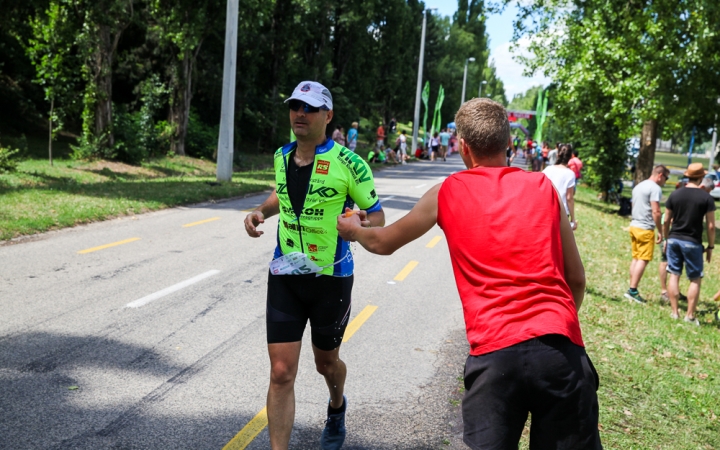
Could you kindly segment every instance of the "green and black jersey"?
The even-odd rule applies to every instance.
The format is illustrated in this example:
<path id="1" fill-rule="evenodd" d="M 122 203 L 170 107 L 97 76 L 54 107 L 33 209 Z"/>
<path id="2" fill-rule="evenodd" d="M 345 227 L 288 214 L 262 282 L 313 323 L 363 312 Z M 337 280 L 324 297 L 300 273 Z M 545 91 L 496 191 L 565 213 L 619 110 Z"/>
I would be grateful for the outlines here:
<path id="1" fill-rule="evenodd" d="M 277 237 L 278 241 L 274 256 L 276 258 L 291 252 L 303 252 L 319 266 L 330 266 L 323 269 L 319 274 L 335 276 L 349 276 L 353 274 L 354 263 L 349 244 L 339 236 L 336 228 L 337 217 L 343 213 L 346 207 L 353 208 L 354 204 L 369 213 L 382 209 L 375 188 L 371 169 L 359 155 L 329 139 L 316 148 L 314 161 L 307 193 L 301 214 L 297 216 L 293 209 L 287 188 L 288 159 L 297 146 L 295 142 L 288 144 L 277 150 L 274 156 L 274 165 L 276 177 L 276 192 L 279 200 L 280 212 Z"/>

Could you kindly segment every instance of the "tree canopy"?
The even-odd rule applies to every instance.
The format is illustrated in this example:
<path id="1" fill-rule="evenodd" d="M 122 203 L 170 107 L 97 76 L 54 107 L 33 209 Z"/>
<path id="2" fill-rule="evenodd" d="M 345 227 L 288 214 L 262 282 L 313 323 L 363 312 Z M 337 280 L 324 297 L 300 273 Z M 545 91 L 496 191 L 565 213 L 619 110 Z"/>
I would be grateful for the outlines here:
<path id="1" fill-rule="evenodd" d="M 0 23 L 0 114 L 10 132 L 45 129 L 51 124 L 58 131 L 78 137 L 74 156 L 115 158 L 131 162 L 170 152 L 212 158 L 215 151 L 220 110 L 226 2 L 219 0 L 27 0 L 23 2 L 0 0 L 4 13 Z M 284 101 L 300 81 L 311 79 L 325 84 L 334 95 L 335 122 L 346 126 L 362 117 L 374 123 L 396 117 L 401 123 L 412 120 L 424 4 L 415 0 L 240 0 L 235 116 L 235 151 L 271 151 L 286 142 L 290 130 Z M 506 104 L 504 88 L 488 58 L 485 18 L 487 10 L 483 0 L 458 1 L 458 13 L 452 18 L 428 14 L 424 73 L 431 86 L 430 105 L 434 104 L 441 84 L 446 92 L 441 117 L 452 118 L 460 102 L 464 64 L 468 57 L 477 61 L 469 65 L 467 99 L 475 96 L 482 80 L 486 82 L 482 93 Z"/>

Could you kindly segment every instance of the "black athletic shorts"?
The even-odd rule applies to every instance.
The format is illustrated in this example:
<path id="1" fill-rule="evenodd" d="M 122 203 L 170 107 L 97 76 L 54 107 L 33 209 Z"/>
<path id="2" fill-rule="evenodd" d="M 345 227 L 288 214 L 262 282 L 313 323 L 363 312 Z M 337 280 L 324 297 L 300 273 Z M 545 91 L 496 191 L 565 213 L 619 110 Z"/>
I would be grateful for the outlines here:
<path id="1" fill-rule="evenodd" d="M 599 385 L 598 375 L 584 349 L 572 343 L 568 338 L 558 335 L 547 335 L 526 341 L 504 349 L 478 356 L 469 356 L 466 363 L 464 381 L 466 391 L 462 404 L 464 428 L 464 441 L 470 448 L 487 450 L 516 449 L 529 413 L 531 414 L 530 449 L 574 449 L 602 449 L 598 428 L 598 403 L 596 391 Z"/>
<path id="2" fill-rule="evenodd" d="M 312 343 L 321 350 L 330 351 L 340 346 L 351 310 L 351 294 L 354 276 L 346 277 L 318 276 L 314 274 L 302 275 L 277 275 L 269 274 L 268 281 L 267 305 L 266 318 L 268 343 L 281 343 L 301 341 L 308 320 L 310 320 L 312 337 Z"/>

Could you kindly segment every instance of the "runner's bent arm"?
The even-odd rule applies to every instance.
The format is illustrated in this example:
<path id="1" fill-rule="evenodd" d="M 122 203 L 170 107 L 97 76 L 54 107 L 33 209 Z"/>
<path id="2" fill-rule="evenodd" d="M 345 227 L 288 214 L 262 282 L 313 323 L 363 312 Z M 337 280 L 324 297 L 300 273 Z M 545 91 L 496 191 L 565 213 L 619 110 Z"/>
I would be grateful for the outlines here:
<path id="1" fill-rule="evenodd" d="M 349 241 L 357 241 L 367 250 L 373 253 L 384 255 L 389 255 L 401 247 L 426 233 L 437 221 L 437 198 L 441 183 L 432 188 L 424 195 L 407 215 L 391 225 L 381 228 L 362 228 L 360 224 L 360 218 L 353 215 L 347 218 L 343 216 L 339 217 L 337 228 L 342 238 Z"/>
<path id="2" fill-rule="evenodd" d="M 265 219 L 273 216 L 279 213 L 279 200 L 276 192 L 274 189 L 269 197 L 258 207 L 253 211 L 247 215 L 244 221 L 245 229 L 249 236 L 254 237 L 258 237 L 265 232 L 257 230 L 257 226 L 265 221 Z"/>
<path id="3" fill-rule="evenodd" d="M 560 229 L 563 253 L 564 265 L 564 272 L 565 280 L 571 290 L 577 311 L 579 311 L 584 298 L 586 279 L 583 264 L 576 244 L 571 226 L 566 217 L 562 202 L 560 202 Z"/>

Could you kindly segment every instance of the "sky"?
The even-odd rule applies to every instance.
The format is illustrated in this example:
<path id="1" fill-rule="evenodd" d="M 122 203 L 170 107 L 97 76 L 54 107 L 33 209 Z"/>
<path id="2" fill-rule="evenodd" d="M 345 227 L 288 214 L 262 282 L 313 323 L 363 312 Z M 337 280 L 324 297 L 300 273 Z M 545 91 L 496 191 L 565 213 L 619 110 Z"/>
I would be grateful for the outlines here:
<path id="1" fill-rule="evenodd" d="M 489 46 L 491 50 L 490 59 L 495 61 L 497 74 L 504 84 L 508 100 L 512 99 L 514 95 L 524 92 L 531 87 L 539 85 L 547 86 L 551 80 L 541 74 L 530 77 L 522 76 L 524 67 L 513 59 L 513 54 L 510 50 L 513 28 L 513 21 L 518 9 L 513 5 L 508 5 L 501 14 L 493 14 L 488 17 L 486 24 L 488 34 L 490 39 Z M 425 0 L 427 7 L 437 7 L 440 15 L 452 17 L 457 10 L 457 0 Z M 523 50 L 519 48 L 516 52 Z"/>

